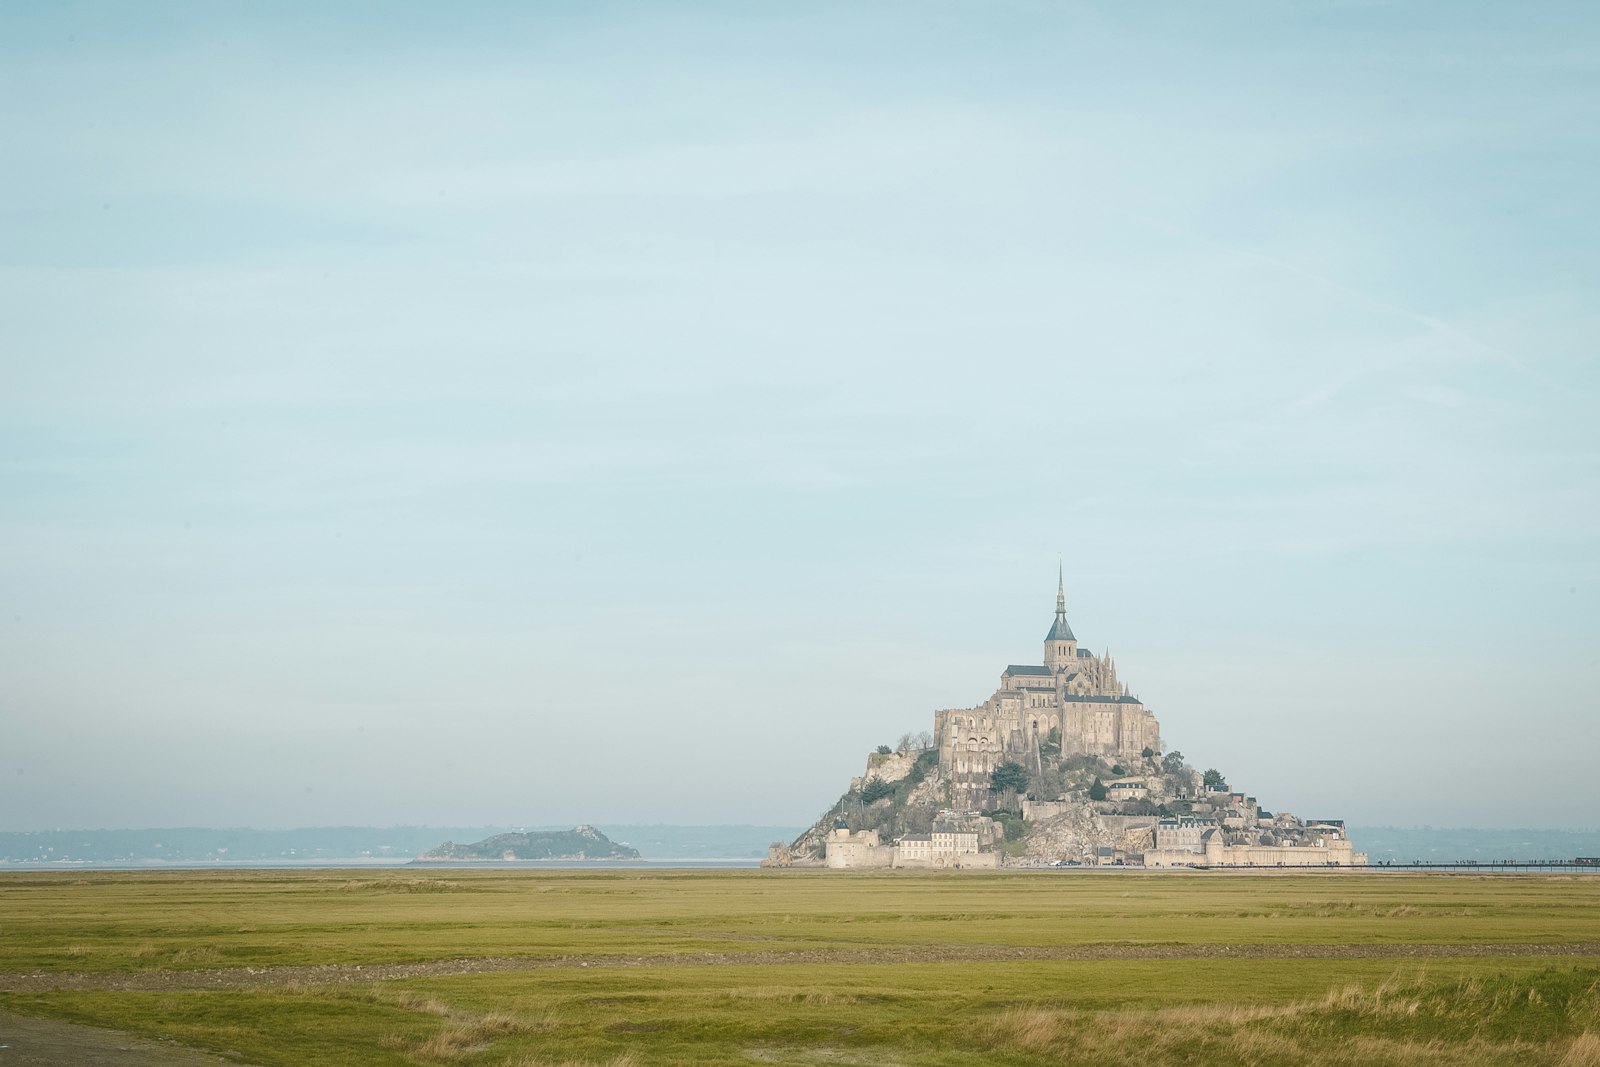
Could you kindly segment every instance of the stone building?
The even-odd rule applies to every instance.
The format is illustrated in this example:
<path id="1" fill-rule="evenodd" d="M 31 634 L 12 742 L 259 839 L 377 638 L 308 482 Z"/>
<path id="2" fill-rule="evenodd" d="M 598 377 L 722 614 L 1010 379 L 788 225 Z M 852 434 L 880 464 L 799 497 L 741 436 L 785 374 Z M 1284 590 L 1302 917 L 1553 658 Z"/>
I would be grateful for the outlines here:
<path id="1" fill-rule="evenodd" d="M 979 706 L 935 711 L 935 735 L 943 777 L 952 784 L 952 800 L 957 807 L 979 808 L 988 802 L 991 773 L 1004 762 L 1015 762 L 1034 772 L 1041 770 L 1041 746 L 1058 743 L 1062 757 L 1085 754 L 1117 759 L 1137 759 L 1145 748 L 1161 751 L 1159 722 L 1118 678 L 1113 658 L 1081 648 L 1066 619 L 1064 582 L 1059 575 L 1055 618 L 1045 638 L 1042 665 L 1008 665 L 1002 673 L 998 690 Z"/>
<path id="2" fill-rule="evenodd" d="M 1108 799 L 1114 802 L 1142 799 L 1148 796 L 1149 792 L 1148 782 L 1143 778 L 1103 781 L 1108 793 Z"/>
<path id="3" fill-rule="evenodd" d="M 877 832 L 873 830 L 851 831 L 845 826 L 837 826 L 830 832 L 825 841 L 824 863 L 827 868 L 842 869 L 883 868 L 892 866 L 895 856 L 895 849 L 891 846 L 882 846 Z"/>
<path id="4" fill-rule="evenodd" d="M 935 867 L 960 865 L 965 857 L 971 865 L 980 854 L 979 835 L 971 831 L 936 831 L 926 834 L 906 834 L 896 841 L 897 852 L 894 865 L 898 867 Z"/>
<path id="5" fill-rule="evenodd" d="M 1143 865 L 1148 868 L 1187 866 L 1222 867 L 1366 867 L 1368 862 L 1367 853 L 1354 851 L 1352 843 L 1342 832 L 1308 833 L 1300 843 L 1272 845 L 1246 843 L 1226 844 L 1223 829 L 1213 827 L 1202 830 L 1192 845 L 1186 837 L 1181 845 L 1173 845 L 1176 835 L 1192 828 L 1186 825 L 1182 831 L 1172 828 L 1171 837 L 1163 838 L 1161 829 L 1157 831 L 1157 847 L 1143 853 Z"/>
<path id="6" fill-rule="evenodd" d="M 896 868 L 969 868 L 992 869 L 998 867 L 999 853 L 980 851 L 980 835 L 975 831 L 935 829 L 932 833 L 904 835 L 892 845 L 883 844 L 875 830 L 853 831 L 841 826 L 831 831 L 824 843 L 824 866 L 835 869 Z"/>
<path id="7" fill-rule="evenodd" d="M 1154 847 L 1157 852 L 1170 851 L 1192 853 L 1203 853 L 1205 849 L 1203 835 L 1217 827 L 1216 820 L 1206 818 L 1179 817 L 1160 819 L 1154 831 Z"/>

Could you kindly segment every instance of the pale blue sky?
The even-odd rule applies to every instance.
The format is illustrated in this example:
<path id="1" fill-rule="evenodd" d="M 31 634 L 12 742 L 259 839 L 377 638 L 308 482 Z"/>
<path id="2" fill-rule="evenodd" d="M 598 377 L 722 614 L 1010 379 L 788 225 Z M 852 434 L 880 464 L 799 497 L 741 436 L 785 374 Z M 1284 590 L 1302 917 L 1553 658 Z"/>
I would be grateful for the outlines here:
<path id="1" fill-rule="evenodd" d="M 7 4 L 0 26 L 0 828 L 214 824 L 808 821 L 835 797 L 871 747 L 989 695 L 1004 664 L 1038 660 L 1063 552 L 1071 622 L 1085 644 L 1110 648 L 1174 746 L 1281 810 L 1395 824 L 1596 826 L 1600 662 L 1600 359 L 1600 10 L 1589 4 L 1014 4 Z"/>

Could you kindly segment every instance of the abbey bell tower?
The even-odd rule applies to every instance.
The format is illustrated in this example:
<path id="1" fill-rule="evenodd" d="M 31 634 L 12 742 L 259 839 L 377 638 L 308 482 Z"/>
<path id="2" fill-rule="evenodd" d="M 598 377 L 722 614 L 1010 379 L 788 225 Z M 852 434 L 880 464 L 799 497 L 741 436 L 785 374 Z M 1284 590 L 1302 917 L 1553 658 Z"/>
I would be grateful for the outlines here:
<path id="1" fill-rule="evenodd" d="M 1055 620 L 1045 639 L 1044 665 L 1054 673 L 1075 668 L 1077 656 L 1077 641 L 1066 620 L 1064 588 L 1064 572 L 1058 566 L 1058 590 Z"/>

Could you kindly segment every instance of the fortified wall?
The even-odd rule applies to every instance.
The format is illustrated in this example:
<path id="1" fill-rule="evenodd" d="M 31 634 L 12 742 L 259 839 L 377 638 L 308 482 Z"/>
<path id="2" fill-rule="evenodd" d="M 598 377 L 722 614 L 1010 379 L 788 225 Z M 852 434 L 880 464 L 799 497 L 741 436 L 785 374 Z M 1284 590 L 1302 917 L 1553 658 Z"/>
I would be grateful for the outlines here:
<path id="1" fill-rule="evenodd" d="M 996 869 L 1000 853 L 980 850 L 978 833 L 970 831 L 935 831 L 929 834 L 909 834 L 888 845 L 882 843 L 876 831 L 868 830 L 853 832 L 842 826 L 834 829 L 826 839 L 824 866 L 835 869 L 907 868 Z"/>

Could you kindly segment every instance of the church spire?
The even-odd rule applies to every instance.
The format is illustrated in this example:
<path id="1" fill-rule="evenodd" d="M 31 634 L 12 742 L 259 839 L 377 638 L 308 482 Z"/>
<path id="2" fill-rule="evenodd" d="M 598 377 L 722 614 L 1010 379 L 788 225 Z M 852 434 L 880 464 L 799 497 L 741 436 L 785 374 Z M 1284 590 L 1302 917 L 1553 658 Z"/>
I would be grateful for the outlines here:
<path id="1" fill-rule="evenodd" d="M 1072 641 L 1076 640 L 1066 620 L 1064 588 L 1064 568 L 1058 562 L 1058 590 L 1055 617 L 1054 623 L 1046 637 L 1046 641 Z"/>

